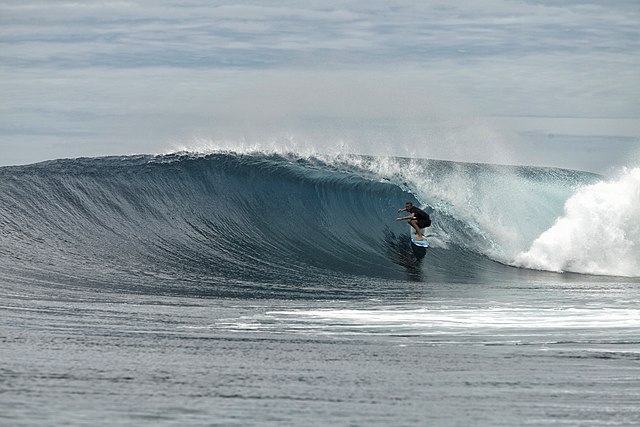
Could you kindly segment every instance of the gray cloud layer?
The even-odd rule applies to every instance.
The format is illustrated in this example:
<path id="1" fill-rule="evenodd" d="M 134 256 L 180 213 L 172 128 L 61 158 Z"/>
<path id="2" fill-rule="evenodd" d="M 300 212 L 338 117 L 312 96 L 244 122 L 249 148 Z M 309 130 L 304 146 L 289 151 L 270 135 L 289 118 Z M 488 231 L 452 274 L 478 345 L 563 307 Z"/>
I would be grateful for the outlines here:
<path id="1" fill-rule="evenodd" d="M 640 118 L 640 25 L 640 7 L 637 1 L 595 2 L 508 1 L 348 2 L 263 1 L 250 4 L 203 1 L 138 1 L 5 1 L 0 7 L 0 88 L 3 94 L 0 134 L 0 164 L 32 161 L 52 157 L 160 150 L 171 142 L 200 137 L 250 138 L 270 137 L 281 132 L 296 132 L 329 143 L 338 139 L 362 140 L 356 151 L 374 139 L 398 146 L 422 139 L 452 141 L 450 135 L 473 134 L 480 117 L 513 116 Z M 632 150 L 640 133 L 623 135 L 630 139 L 624 150 Z M 487 133 L 500 140 L 501 129 Z M 496 124 L 488 119 L 481 127 L 485 129 Z M 545 128 L 526 128 L 522 130 L 548 132 Z M 456 136 L 451 144 L 466 143 Z"/>

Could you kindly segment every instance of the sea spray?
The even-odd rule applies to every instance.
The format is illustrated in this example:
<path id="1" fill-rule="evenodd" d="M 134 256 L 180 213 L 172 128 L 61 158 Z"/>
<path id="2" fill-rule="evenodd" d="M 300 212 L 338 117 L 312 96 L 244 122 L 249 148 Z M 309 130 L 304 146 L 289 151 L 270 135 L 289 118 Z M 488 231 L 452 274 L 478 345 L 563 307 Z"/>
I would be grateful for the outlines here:
<path id="1" fill-rule="evenodd" d="M 557 219 L 554 225 L 538 237 L 527 251 L 520 254 L 515 258 L 515 265 L 523 267 L 544 270 L 573 272 L 604 275 L 640 276 L 640 168 L 625 169 L 619 178 L 605 182 L 601 182 L 581 188 L 565 204 L 563 216 Z"/>

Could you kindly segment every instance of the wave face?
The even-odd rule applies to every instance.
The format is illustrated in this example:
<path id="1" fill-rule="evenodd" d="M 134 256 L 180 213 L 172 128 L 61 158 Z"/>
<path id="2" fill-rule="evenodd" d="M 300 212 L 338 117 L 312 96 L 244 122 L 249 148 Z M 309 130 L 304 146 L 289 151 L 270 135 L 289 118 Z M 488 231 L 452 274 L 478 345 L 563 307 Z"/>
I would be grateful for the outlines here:
<path id="1" fill-rule="evenodd" d="M 562 214 L 565 201 L 579 188 L 598 181 L 595 175 L 564 170 L 521 167 L 504 167 L 439 161 L 366 157 L 302 158 L 291 155 L 217 153 L 204 155 L 178 153 L 173 155 L 61 160 L 26 166 L 0 168 L 0 226 L 2 230 L 0 254 L 7 262 L 0 267 L 0 279 L 95 287 L 102 290 L 173 293 L 226 296 L 349 297 L 358 286 L 370 286 L 366 278 L 457 281 L 496 280 L 523 272 L 510 266 Z M 433 246 L 422 259 L 411 252 L 407 225 L 394 221 L 397 209 L 408 199 L 427 206 L 435 222 L 430 231 Z M 613 268 L 582 273 L 636 274 L 634 269 L 618 271 Z M 556 270 L 541 264 L 527 264 L 527 267 Z"/>

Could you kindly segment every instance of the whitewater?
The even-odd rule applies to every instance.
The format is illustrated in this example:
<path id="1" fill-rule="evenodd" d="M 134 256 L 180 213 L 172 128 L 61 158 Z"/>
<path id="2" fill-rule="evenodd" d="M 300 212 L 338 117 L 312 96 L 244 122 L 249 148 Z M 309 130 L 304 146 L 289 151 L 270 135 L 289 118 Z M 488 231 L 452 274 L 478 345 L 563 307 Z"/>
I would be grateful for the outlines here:
<path id="1" fill-rule="evenodd" d="M 221 150 L 147 155 L 67 159 L 0 168 L 0 287 L 2 386 L 0 421 L 8 425 L 418 425 L 636 425 L 640 423 L 638 366 L 640 362 L 640 168 L 627 168 L 610 177 L 574 170 L 394 157 Z M 418 254 L 410 244 L 408 225 L 394 220 L 407 200 L 427 210 L 434 224 L 425 231 L 432 247 Z"/>

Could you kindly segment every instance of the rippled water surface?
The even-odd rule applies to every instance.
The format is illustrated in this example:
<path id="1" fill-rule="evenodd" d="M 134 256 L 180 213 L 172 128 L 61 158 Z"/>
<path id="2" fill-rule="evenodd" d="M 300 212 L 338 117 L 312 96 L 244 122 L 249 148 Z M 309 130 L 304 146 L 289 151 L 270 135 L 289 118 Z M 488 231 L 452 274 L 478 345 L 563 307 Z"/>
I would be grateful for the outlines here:
<path id="1" fill-rule="evenodd" d="M 358 301 L 324 300 L 264 300 L 188 298 L 98 293 L 89 297 L 81 290 L 45 288 L 29 293 L 4 285 L 9 294 L 2 300 L 2 387 L 0 419 L 4 425 L 523 425 L 637 425 L 640 421 L 640 318 L 638 282 L 597 280 L 524 284 L 420 284 L 422 296 L 416 300 L 416 289 L 408 289 L 411 301 L 396 296 L 406 282 L 383 283 L 394 290 L 393 297 Z"/>

